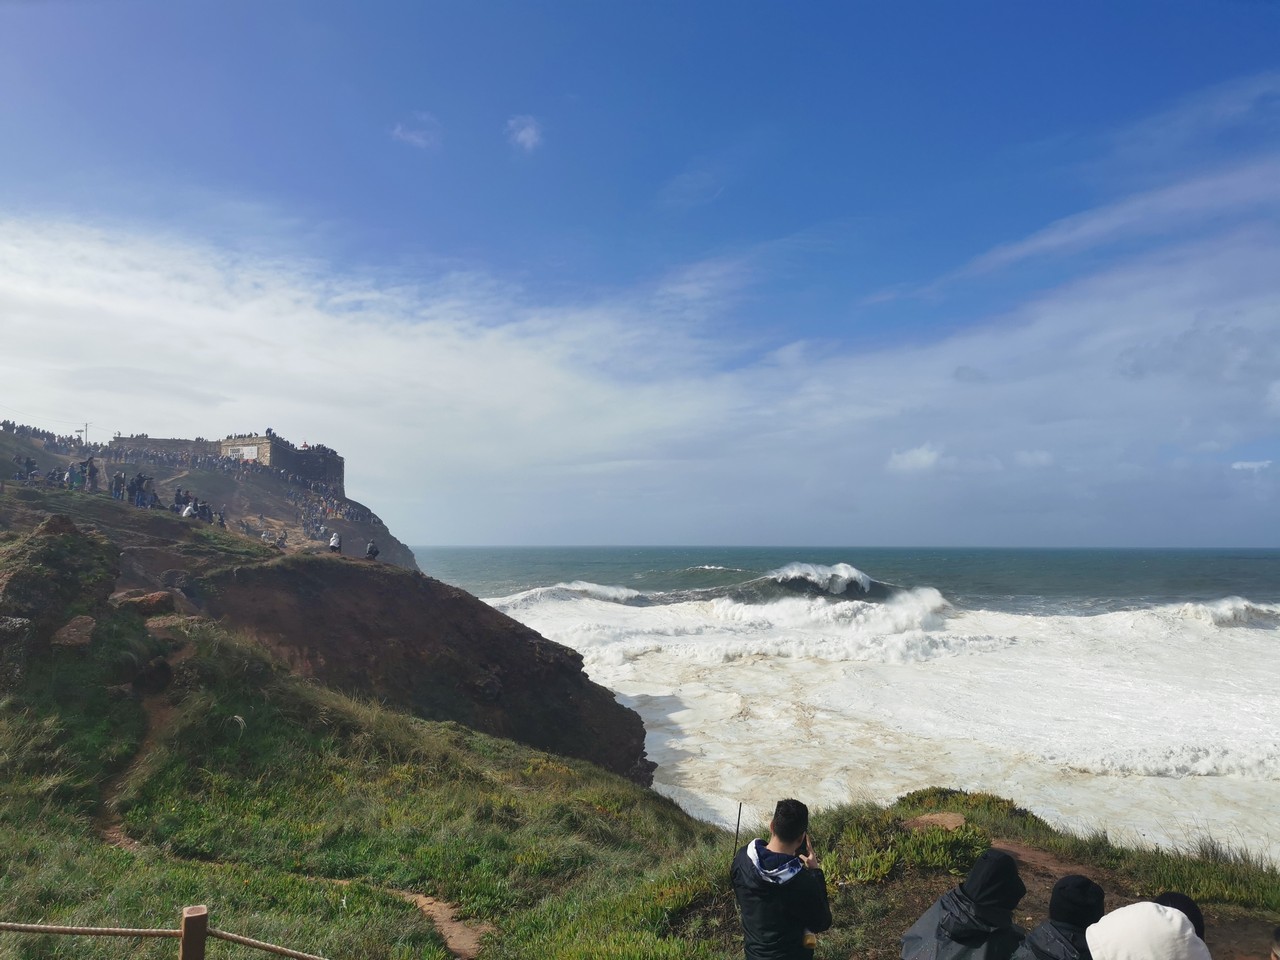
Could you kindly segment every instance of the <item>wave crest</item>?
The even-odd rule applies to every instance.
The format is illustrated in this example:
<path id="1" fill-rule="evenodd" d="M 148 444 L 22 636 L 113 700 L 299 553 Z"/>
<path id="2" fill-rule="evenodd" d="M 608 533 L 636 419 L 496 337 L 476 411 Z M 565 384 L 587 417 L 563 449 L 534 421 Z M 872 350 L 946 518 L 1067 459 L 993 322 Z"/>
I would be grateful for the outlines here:
<path id="1" fill-rule="evenodd" d="M 1077 759 L 1067 764 L 1070 769 L 1097 775 L 1158 777 L 1176 779 L 1191 777 L 1238 777 L 1256 780 L 1280 780 L 1280 750 L 1263 748 L 1255 752 L 1245 752 L 1231 747 L 1187 744 L 1163 749 L 1117 753 Z M 1062 758 L 1048 757 L 1051 762 Z"/>
<path id="2" fill-rule="evenodd" d="M 1280 605 L 1255 603 L 1238 596 L 1231 596 L 1216 601 L 1201 603 L 1186 603 L 1176 609 L 1177 615 L 1185 619 L 1202 620 L 1216 627 L 1280 627 Z"/>
<path id="3" fill-rule="evenodd" d="M 537 587 L 508 596 L 485 600 L 494 608 L 515 617 L 515 611 L 524 611 L 549 603 L 587 599 L 592 599 L 621 604 L 632 604 L 645 601 L 645 595 L 638 591 L 626 588 L 604 585 L 583 581 L 574 581 L 546 587 Z"/>
<path id="4" fill-rule="evenodd" d="M 766 579 L 771 579 L 780 584 L 803 582 L 814 584 L 827 593 L 834 595 L 841 595 L 847 593 L 850 586 L 855 586 L 858 592 L 865 594 L 870 593 L 874 582 L 871 577 L 851 565 L 843 563 L 827 566 L 798 562 L 794 562 L 766 574 Z"/>

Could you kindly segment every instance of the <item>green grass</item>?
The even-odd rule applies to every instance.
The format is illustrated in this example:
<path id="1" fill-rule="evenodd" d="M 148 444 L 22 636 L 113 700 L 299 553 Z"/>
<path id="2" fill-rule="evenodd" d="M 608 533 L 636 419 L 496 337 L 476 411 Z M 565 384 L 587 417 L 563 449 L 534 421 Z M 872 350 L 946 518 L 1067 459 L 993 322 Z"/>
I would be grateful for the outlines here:
<path id="1" fill-rule="evenodd" d="M 1259 908 L 1280 914 L 1280 870 L 1264 857 L 1232 849 L 1207 836 L 1193 839 L 1180 849 L 1134 848 L 1114 845 L 1103 831 L 1083 836 L 1061 831 L 1010 801 L 987 794 L 932 788 L 901 797 L 890 809 L 896 817 L 909 818 L 926 812 L 951 811 L 963 814 L 969 822 L 992 835 L 1020 840 L 1068 859 L 1116 872 L 1132 881 L 1135 895 L 1150 896 L 1166 890 L 1180 890 L 1198 901 Z"/>

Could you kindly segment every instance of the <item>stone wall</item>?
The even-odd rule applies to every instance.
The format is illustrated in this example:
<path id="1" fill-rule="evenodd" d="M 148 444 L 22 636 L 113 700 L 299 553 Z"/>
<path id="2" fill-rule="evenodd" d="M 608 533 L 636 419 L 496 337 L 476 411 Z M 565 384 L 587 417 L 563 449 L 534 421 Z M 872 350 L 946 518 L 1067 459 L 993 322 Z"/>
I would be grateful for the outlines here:
<path id="1" fill-rule="evenodd" d="M 220 455 L 236 459 L 253 460 L 267 466 L 284 466 L 280 461 L 279 452 L 287 450 L 279 438 L 272 436 L 245 436 L 220 440 L 219 451 Z"/>
<path id="2" fill-rule="evenodd" d="M 345 459 L 331 449 L 323 446 L 305 446 L 300 448 L 277 435 L 273 435 L 245 436 L 225 439 L 220 442 L 220 455 L 241 459 L 256 460 L 263 465 L 285 470 L 307 480 L 325 482 L 336 495 L 344 496 Z"/>

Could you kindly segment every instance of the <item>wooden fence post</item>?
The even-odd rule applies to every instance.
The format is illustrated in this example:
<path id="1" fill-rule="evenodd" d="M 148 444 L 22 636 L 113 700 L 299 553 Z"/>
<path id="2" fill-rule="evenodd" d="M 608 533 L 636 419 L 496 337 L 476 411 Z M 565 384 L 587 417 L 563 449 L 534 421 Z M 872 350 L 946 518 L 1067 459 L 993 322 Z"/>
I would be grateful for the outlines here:
<path id="1" fill-rule="evenodd" d="M 205 945 L 208 927 L 208 911 L 205 905 L 184 907 L 182 916 L 179 960 L 205 960 Z"/>

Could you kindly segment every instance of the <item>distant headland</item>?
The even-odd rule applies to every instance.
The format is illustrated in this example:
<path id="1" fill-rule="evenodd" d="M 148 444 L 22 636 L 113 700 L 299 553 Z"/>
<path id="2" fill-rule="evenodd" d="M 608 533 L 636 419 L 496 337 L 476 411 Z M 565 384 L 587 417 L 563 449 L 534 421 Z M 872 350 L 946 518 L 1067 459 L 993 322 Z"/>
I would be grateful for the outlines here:
<path id="1" fill-rule="evenodd" d="M 335 533 L 343 544 L 342 552 L 363 555 L 370 541 L 375 542 L 380 560 L 413 570 L 419 569 L 413 554 L 369 507 L 346 496 L 345 458 L 326 444 L 293 443 L 269 427 L 260 432 L 228 433 L 223 439 L 154 437 L 145 433 L 117 434 L 106 442 L 86 443 L 83 435 L 62 435 L 10 420 L 0 421 L 0 437 L 22 442 L 22 452 L 5 455 L 14 465 L 3 477 L 23 485 L 51 489 L 70 488 L 105 493 L 138 505 L 180 512 L 194 498 L 199 508 L 197 516 L 271 543 L 287 553 L 324 551 Z"/>

